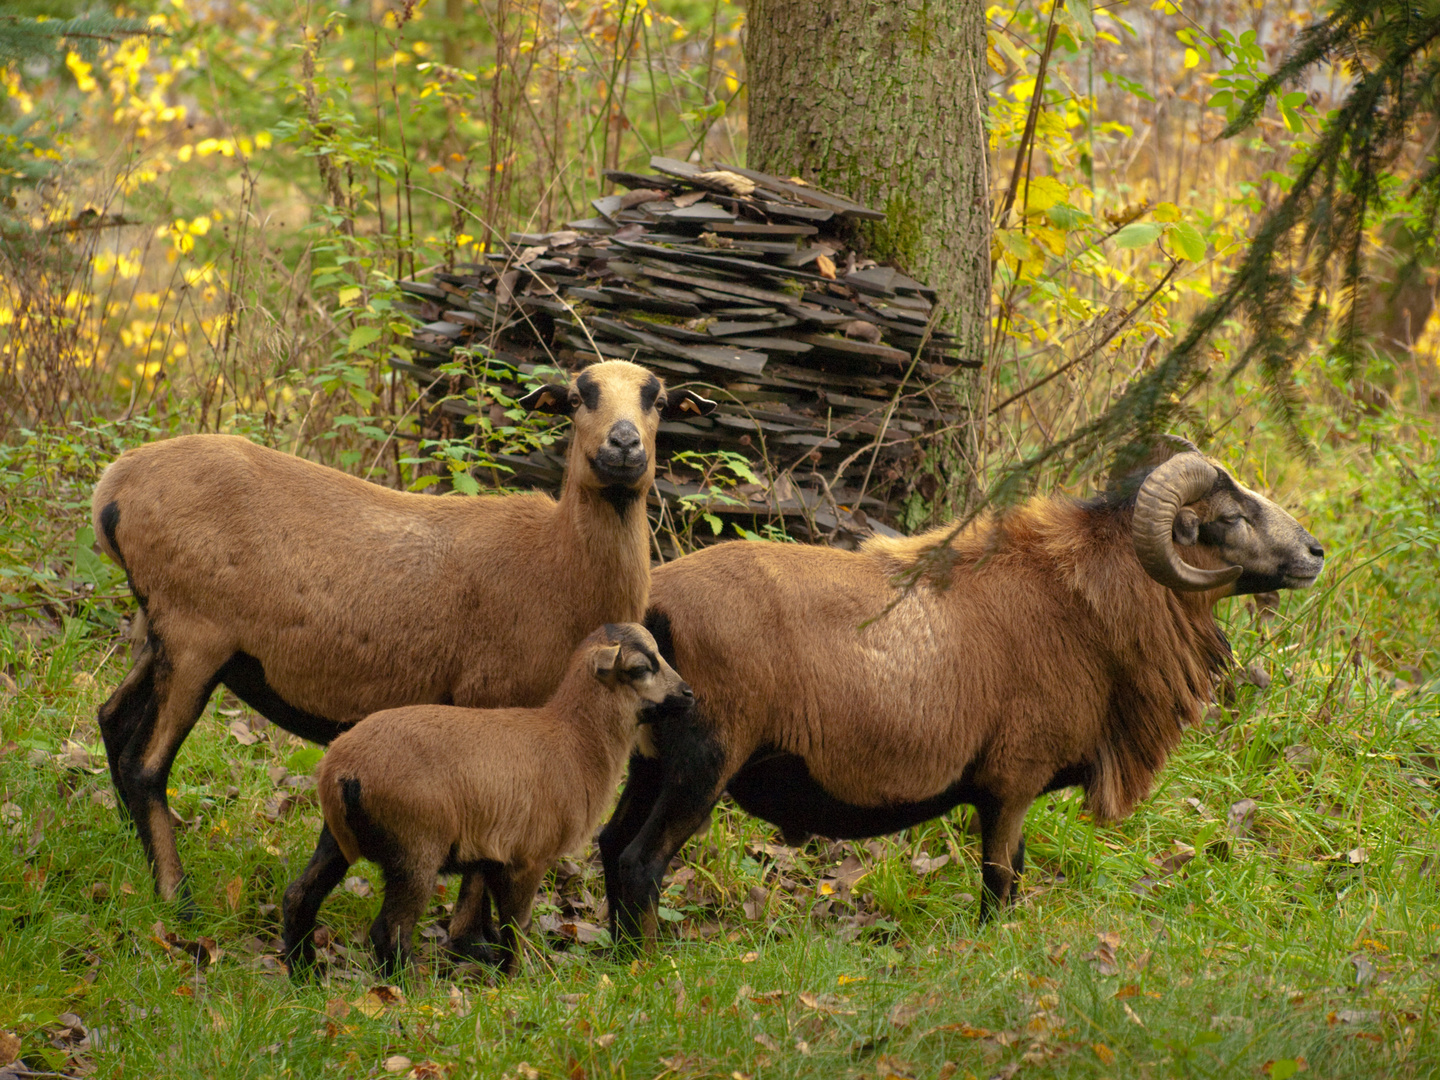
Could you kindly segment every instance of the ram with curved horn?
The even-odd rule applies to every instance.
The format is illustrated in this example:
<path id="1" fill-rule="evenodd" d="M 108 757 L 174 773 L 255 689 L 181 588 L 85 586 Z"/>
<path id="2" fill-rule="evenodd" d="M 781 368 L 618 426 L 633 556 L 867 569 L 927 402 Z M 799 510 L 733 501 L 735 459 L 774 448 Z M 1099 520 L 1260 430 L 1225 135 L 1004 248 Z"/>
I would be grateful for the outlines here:
<path id="1" fill-rule="evenodd" d="M 1043 792 L 1079 785 L 1098 819 L 1122 818 L 1141 800 L 1186 727 L 1197 722 L 1231 653 L 1212 611 L 1224 596 L 1311 585 L 1324 565 L 1322 547 L 1291 516 L 1181 440 L 1172 440 L 1094 501 L 1039 499 L 976 522 L 950 540 L 948 581 L 924 581 L 901 595 L 895 581 L 948 535 L 948 528 L 910 539 L 872 539 L 855 552 L 777 543 L 739 542 L 715 545 L 655 571 L 647 623 L 668 659 L 694 687 L 697 707 L 656 728 L 657 759 L 632 758 L 629 782 L 601 843 L 614 930 L 630 936 L 646 928 L 664 868 L 724 792 L 795 842 L 808 834 L 856 838 L 895 832 L 966 803 L 977 808 L 982 840 L 982 916 L 1011 898 L 1023 863 L 1022 823 L 1028 807 Z"/>

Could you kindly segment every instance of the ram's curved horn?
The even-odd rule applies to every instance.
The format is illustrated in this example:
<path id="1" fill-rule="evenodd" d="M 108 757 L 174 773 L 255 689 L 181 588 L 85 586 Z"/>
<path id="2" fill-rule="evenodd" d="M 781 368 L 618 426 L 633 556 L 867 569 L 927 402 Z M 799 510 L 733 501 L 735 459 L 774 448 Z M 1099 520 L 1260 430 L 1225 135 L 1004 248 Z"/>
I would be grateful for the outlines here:
<path id="1" fill-rule="evenodd" d="M 1187 452 L 1176 455 L 1155 468 L 1145 480 L 1137 495 L 1132 527 L 1132 536 L 1137 558 L 1148 574 L 1162 585 L 1178 591 L 1201 591 L 1216 588 L 1234 582 L 1244 570 L 1239 565 L 1220 570 L 1200 569 L 1182 561 L 1172 540 L 1174 520 L 1180 508 L 1209 492 L 1216 480 L 1216 470 L 1200 453 Z"/>

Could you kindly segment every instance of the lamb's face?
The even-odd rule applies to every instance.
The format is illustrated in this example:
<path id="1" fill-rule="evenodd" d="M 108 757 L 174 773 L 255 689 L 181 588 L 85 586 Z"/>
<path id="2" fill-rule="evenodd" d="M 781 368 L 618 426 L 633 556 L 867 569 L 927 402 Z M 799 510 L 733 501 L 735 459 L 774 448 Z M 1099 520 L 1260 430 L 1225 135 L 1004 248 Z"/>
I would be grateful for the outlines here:
<path id="1" fill-rule="evenodd" d="M 693 698 L 693 690 L 659 653 L 658 647 L 651 634 L 638 624 L 609 624 L 603 628 L 606 641 L 596 652 L 596 676 L 609 685 L 630 687 L 644 703 L 656 704 Z"/>
<path id="2" fill-rule="evenodd" d="M 584 486 L 604 493 L 618 504 L 626 504 L 647 491 L 654 476 L 655 442 L 660 421 L 688 414 L 702 416 L 716 408 L 714 403 L 686 390 L 666 390 L 660 379 L 640 365 L 618 360 L 601 362 L 581 370 L 571 386 L 546 385 L 520 401 L 524 407 L 571 416 L 575 428 L 568 463 L 574 479 Z"/>
<path id="3" fill-rule="evenodd" d="M 1175 528 L 1178 541 L 1209 546 L 1224 563 L 1244 568 L 1233 586 L 1236 595 L 1310 586 L 1320 574 L 1324 563 L 1324 551 L 1320 543 L 1287 512 L 1270 500 L 1238 483 L 1219 467 L 1214 488 L 1202 501 L 1177 513 Z"/>

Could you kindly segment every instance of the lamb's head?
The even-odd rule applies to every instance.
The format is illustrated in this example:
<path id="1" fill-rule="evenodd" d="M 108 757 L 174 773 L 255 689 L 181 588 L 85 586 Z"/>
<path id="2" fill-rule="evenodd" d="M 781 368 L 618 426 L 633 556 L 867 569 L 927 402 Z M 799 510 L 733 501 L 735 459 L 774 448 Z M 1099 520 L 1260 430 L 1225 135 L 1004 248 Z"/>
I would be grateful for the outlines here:
<path id="1" fill-rule="evenodd" d="M 1230 594 L 1244 594 L 1310 586 L 1323 568 L 1324 552 L 1319 542 L 1280 506 L 1237 482 L 1222 466 L 1191 448 L 1183 450 L 1149 471 L 1136 496 L 1133 524 L 1133 540 L 1138 559 L 1151 578 L 1176 591 L 1204 591 L 1231 585 Z"/>
<path id="2" fill-rule="evenodd" d="M 651 634 L 642 625 L 631 623 L 605 624 L 590 637 L 595 676 L 610 687 L 629 687 L 644 702 L 655 705 L 691 699 L 693 690 L 665 660 Z"/>
<path id="3" fill-rule="evenodd" d="M 626 361 L 613 360 L 596 363 L 580 371 L 570 385 L 546 384 L 519 400 L 523 408 L 571 417 L 575 426 L 567 463 L 571 482 L 603 493 L 619 509 L 645 494 L 653 479 L 655 464 L 655 441 L 660 419 L 675 420 L 687 415 L 703 416 L 715 409 L 715 403 L 685 389 L 666 390 L 661 379 L 641 366 Z"/>

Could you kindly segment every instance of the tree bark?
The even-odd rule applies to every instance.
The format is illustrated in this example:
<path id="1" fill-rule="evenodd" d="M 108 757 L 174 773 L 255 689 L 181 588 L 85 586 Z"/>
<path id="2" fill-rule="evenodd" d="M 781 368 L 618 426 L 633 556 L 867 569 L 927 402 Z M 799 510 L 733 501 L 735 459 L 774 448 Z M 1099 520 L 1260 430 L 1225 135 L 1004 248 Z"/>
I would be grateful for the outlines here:
<path id="1" fill-rule="evenodd" d="M 857 241 L 872 258 L 893 264 L 937 290 L 968 357 L 984 358 L 990 291 L 990 204 L 984 121 L 986 97 L 984 5 L 977 0 L 751 0 L 745 49 L 749 86 L 749 167 L 784 176 L 794 175 L 886 212 L 886 221 L 859 226 Z"/>

